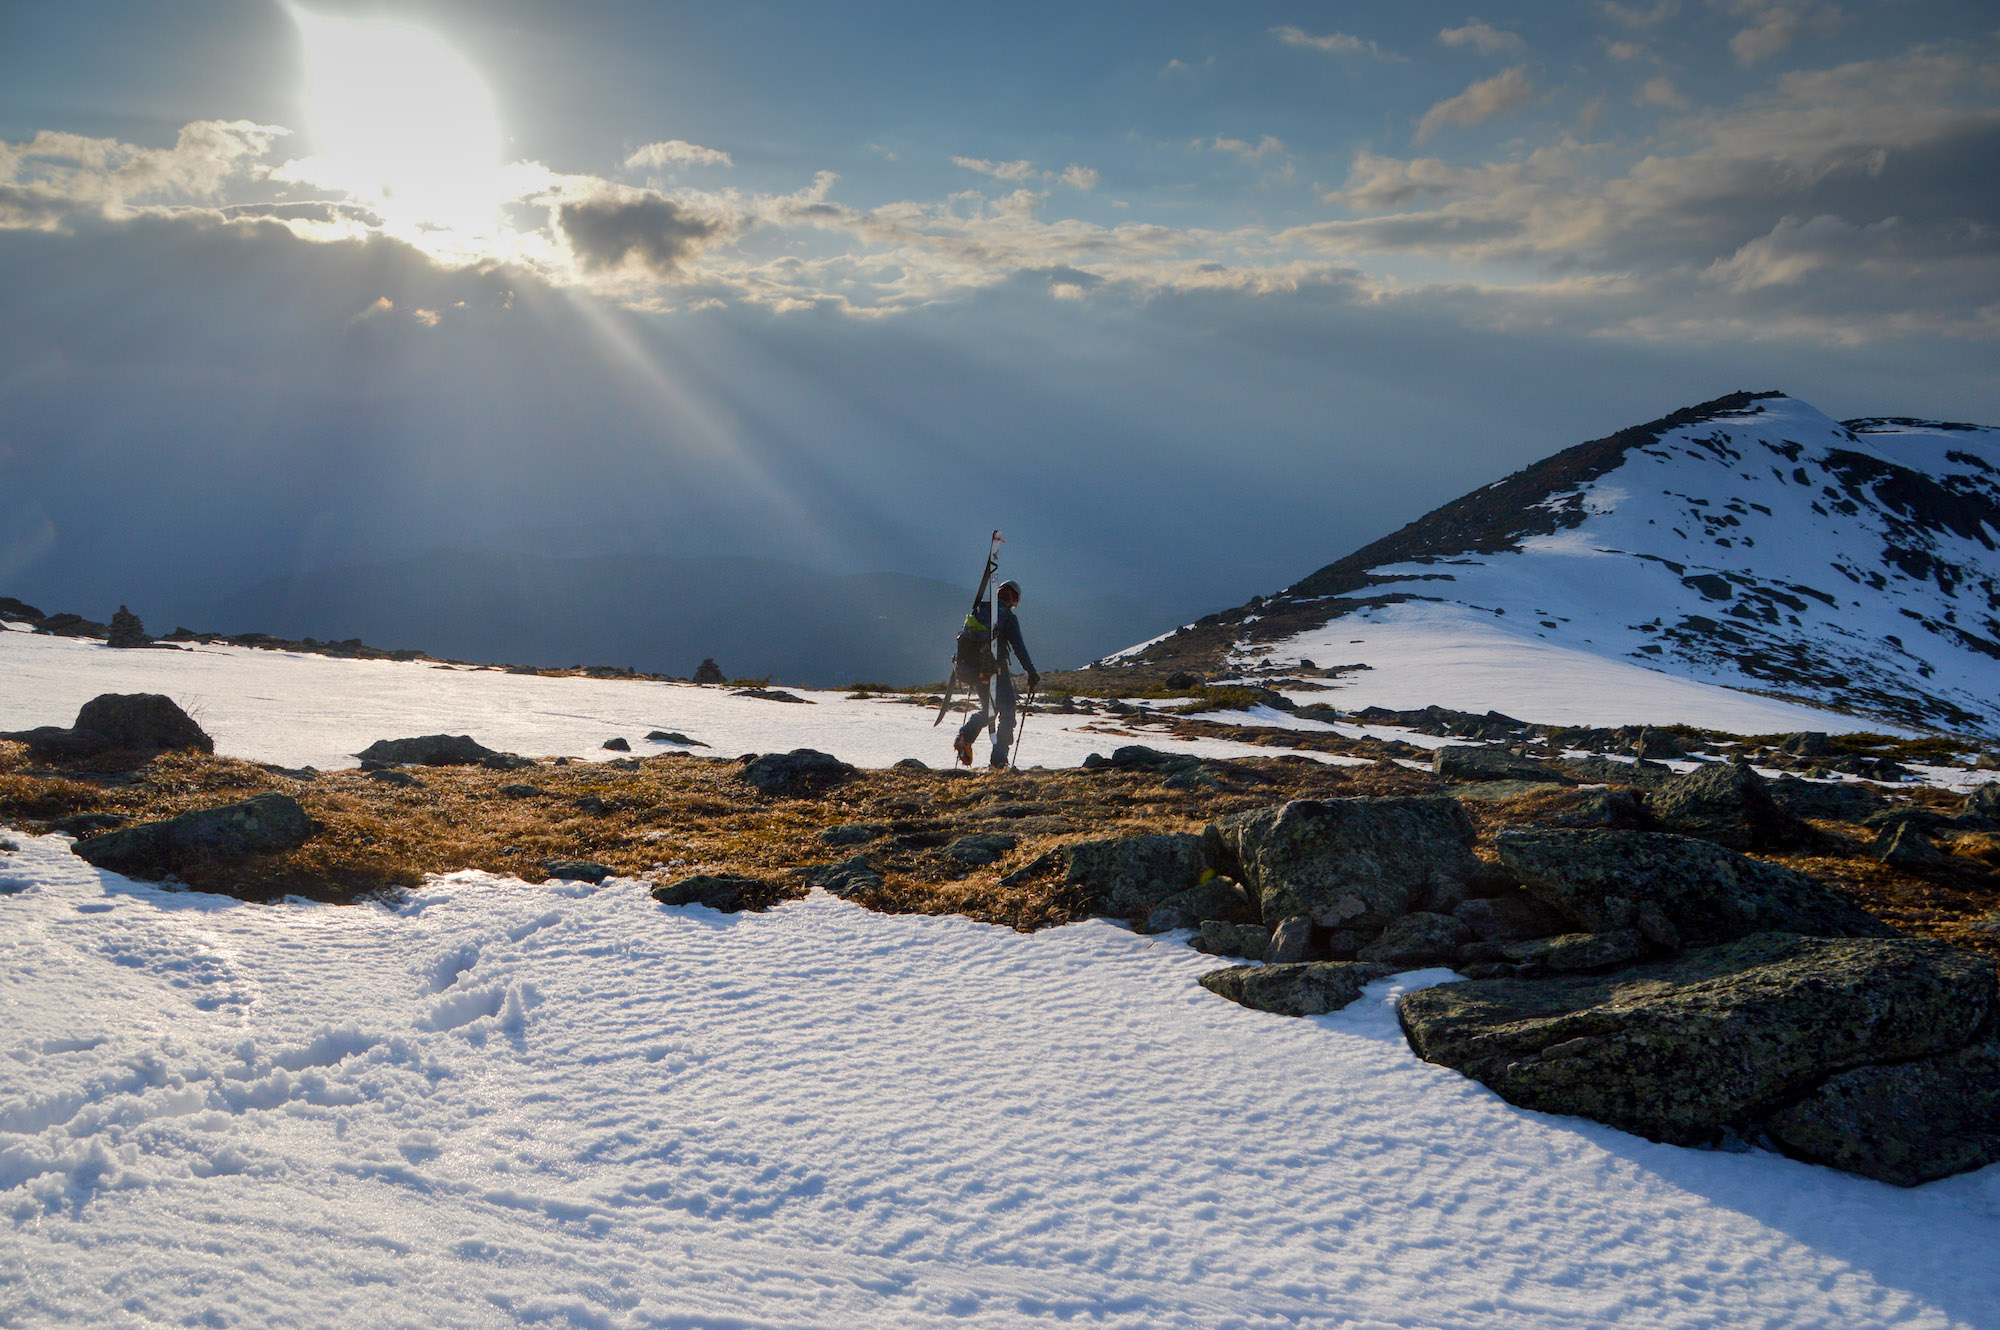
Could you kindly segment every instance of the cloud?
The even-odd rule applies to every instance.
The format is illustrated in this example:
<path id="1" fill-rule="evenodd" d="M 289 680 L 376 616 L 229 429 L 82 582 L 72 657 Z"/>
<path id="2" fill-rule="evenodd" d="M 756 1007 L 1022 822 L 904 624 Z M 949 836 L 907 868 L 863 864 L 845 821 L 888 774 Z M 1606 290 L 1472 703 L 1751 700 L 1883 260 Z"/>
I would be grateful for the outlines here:
<path id="1" fill-rule="evenodd" d="M 1473 20 L 1460 27 L 1441 30 L 1436 39 L 1443 45 L 1457 47 L 1471 47 L 1483 55 L 1520 52 L 1525 46 L 1522 40 L 1516 33 L 1496 28 L 1481 21 Z"/>
<path id="2" fill-rule="evenodd" d="M 1059 175 L 1061 182 L 1077 190 L 1086 192 L 1094 189 L 1099 182 L 1099 174 L 1095 169 L 1072 163 Z"/>
<path id="3" fill-rule="evenodd" d="M 1844 21 L 1844 13 L 1836 5 L 1799 3 L 1794 0 L 1734 0 L 1733 10 L 1748 17 L 1750 23 L 1731 38 L 1729 46 L 1739 65 L 1748 67 L 1780 53 L 1792 45 L 1801 33 L 1810 30 L 1823 33 L 1837 29 Z"/>
<path id="4" fill-rule="evenodd" d="M 1649 80 L 1635 93 L 1634 104 L 1641 106 L 1658 106 L 1676 109 L 1686 109 L 1690 103 L 1669 78 L 1661 76 Z"/>
<path id="5" fill-rule="evenodd" d="M 1219 136 L 1206 145 L 1210 150 L 1231 153 L 1247 161 L 1254 161 L 1284 150 L 1284 142 L 1271 135 L 1265 133 L 1255 145 L 1246 140 Z"/>
<path id="6" fill-rule="evenodd" d="M 1177 58 L 1171 58 L 1162 68 L 1161 73 L 1162 77 L 1170 75 L 1191 73 L 1214 66 L 1215 57 L 1209 56 L 1198 62 L 1191 63 Z"/>
<path id="7" fill-rule="evenodd" d="M 704 147 L 677 139 L 645 144 L 625 158 L 624 166 L 628 171 L 649 168 L 659 169 L 683 165 L 732 167 L 734 162 L 728 152 Z"/>
<path id="8" fill-rule="evenodd" d="M 1639 58 L 1647 52 L 1642 44 L 1621 40 L 1606 40 L 1605 47 L 1607 57 L 1617 61 L 1626 61 Z"/>
<path id="9" fill-rule="evenodd" d="M 1474 126 L 1495 118 L 1525 103 L 1533 94 L 1533 85 L 1520 67 L 1513 67 L 1489 79 L 1475 82 L 1458 95 L 1440 102 L 1429 109 L 1420 120 L 1415 137 L 1420 143 L 1446 125 Z"/>
<path id="10" fill-rule="evenodd" d="M 1309 33 L 1293 24 L 1271 27 L 1270 32 L 1286 45 L 1333 54 L 1365 54 L 1377 60 L 1399 62 L 1404 58 L 1386 51 L 1373 41 L 1343 33 L 1335 32 L 1319 35 Z"/>
<path id="11" fill-rule="evenodd" d="M 172 148 L 158 149 L 64 132 L 42 131 L 26 142 L 0 144 L 0 227 L 42 228 L 59 225 L 77 211 L 117 215 L 139 199 L 163 202 L 212 200 L 233 182 L 262 179 L 271 172 L 262 159 L 278 139 L 290 133 L 285 128 L 251 121 L 194 121 L 181 129 Z"/>
<path id="12" fill-rule="evenodd" d="M 590 270 L 611 270 L 633 262 L 658 279 L 673 278 L 699 249 L 733 229 L 729 223 L 653 192 L 631 191 L 563 202 L 556 207 L 555 222 L 581 266 Z"/>
<path id="13" fill-rule="evenodd" d="M 960 156 L 953 156 L 951 160 L 957 166 L 1006 181 L 1020 181 L 1028 179 L 1037 174 L 1034 164 L 1027 160 L 1000 162 L 985 159 Z"/>
<path id="14" fill-rule="evenodd" d="M 1648 29 L 1656 27 L 1677 15 L 1680 7 L 1677 0 L 1661 0 L 1648 7 L 1619 3 L 1614 0 L 1599 0 L 1599 9 L 1613 21 L 1631 29 Z"/>

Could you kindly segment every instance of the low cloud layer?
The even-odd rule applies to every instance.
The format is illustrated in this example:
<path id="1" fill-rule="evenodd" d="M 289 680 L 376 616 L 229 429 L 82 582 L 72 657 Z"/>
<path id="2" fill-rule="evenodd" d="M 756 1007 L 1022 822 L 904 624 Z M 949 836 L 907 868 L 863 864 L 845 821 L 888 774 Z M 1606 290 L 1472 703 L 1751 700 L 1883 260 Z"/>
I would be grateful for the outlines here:
<path id="1" fill-rule="evenodd" d="M 729 223 L 657 193 L 633 192 L 562 202 L 555 209 L 556 225 L 585 269 L 614 269 L 631 262 L 663 281 L 676 277 L 700 248 L 730 230 Z"/>

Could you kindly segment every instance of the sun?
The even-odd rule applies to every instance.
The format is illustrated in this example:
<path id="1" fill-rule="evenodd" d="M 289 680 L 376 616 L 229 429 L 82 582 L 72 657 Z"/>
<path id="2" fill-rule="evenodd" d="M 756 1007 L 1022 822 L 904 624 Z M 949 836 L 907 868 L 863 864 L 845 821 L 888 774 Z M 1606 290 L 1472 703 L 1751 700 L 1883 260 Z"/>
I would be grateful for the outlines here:
<path id="1" fill-rule="evenodd" d="M 304 56 L 303 104 L 315 154 L 311 170 L 316 183 L 339 188 L 399 229 L 450 231 L 467 238 L 495 232 L 504 196 L 501 128 L 492 95 L 478 71 L 446 42 L 424 28 L 392 20 L 342 18 L 311 13 L 290 7 L 301 34 Z"/>

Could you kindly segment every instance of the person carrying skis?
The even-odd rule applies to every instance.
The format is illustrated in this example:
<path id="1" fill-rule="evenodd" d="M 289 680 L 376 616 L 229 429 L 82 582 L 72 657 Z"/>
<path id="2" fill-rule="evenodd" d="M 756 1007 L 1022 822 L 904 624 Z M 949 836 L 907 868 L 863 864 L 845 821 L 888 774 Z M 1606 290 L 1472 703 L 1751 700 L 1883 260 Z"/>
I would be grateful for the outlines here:
<path id="1" fill-rule="evenodd" d="M 978 680 L 975 685 L 981 707 L 961 726 L 953 745 L 960 765 L 972 765 L 973 756 L 972 742 L 989 722 L 989 713 L 997 711 L 997 724 L 988 765 L 994 768 L 1006 768 L 1015 730 L 1017 697 L 1009 667 L 1010 652 L 1019 656 L 1031 693 L 1038 687 L 1039 677 L 1026 648 L 1015 611 L 1021 597 L 1019 584 L 1009 579 L 998 587 L 994 596 L 998 607 L 992 629 L 993 672 L 990 680 Z"/>

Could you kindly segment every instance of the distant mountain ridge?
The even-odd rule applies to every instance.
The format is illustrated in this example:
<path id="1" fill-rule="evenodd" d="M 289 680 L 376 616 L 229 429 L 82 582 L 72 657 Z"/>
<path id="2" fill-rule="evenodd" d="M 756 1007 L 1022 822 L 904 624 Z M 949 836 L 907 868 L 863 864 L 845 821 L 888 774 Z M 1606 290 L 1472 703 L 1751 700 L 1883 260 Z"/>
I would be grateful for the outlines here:
<path id="1" fill-rule="evenodd" d="M 797 564 L 768 559 L 650 555 L 555 556 L 448 549 L 405 560 L 289 575 L 224 598 L 198 612 L 199 628 L 334 640 L 355 636 L 455 659 L 551 667 L 600 664 L 687 677 L 708 656 L 732 676 L 767 676 L 802 686 L 837 686 L 862 680 L 901 685 L 941 679 L 972 588 L 904 574 L 827 575 Z M 1030 586 L 1022 617 L 1031 652 L 1042 668 L 1075 665 L 1139 634 L 1158 631 L 1174 611 L 1119 597 L 1054 602 Z"/>
<path id="2" fill-rule="evenodd" d="M 1122 664 L 1286 658 L 1286 643 L 1348 614 L 1416 603 L 1462 606 L 1522 634 L 1698 680 L 1759 691 L 1924 728 L 2000 735 L 2000 429 L 1888 416 L 1838 422 L 1782 392 L 1739 392 L 1573 447 L 1461 497 L 1284 589 L 1115 658 Z"/>

